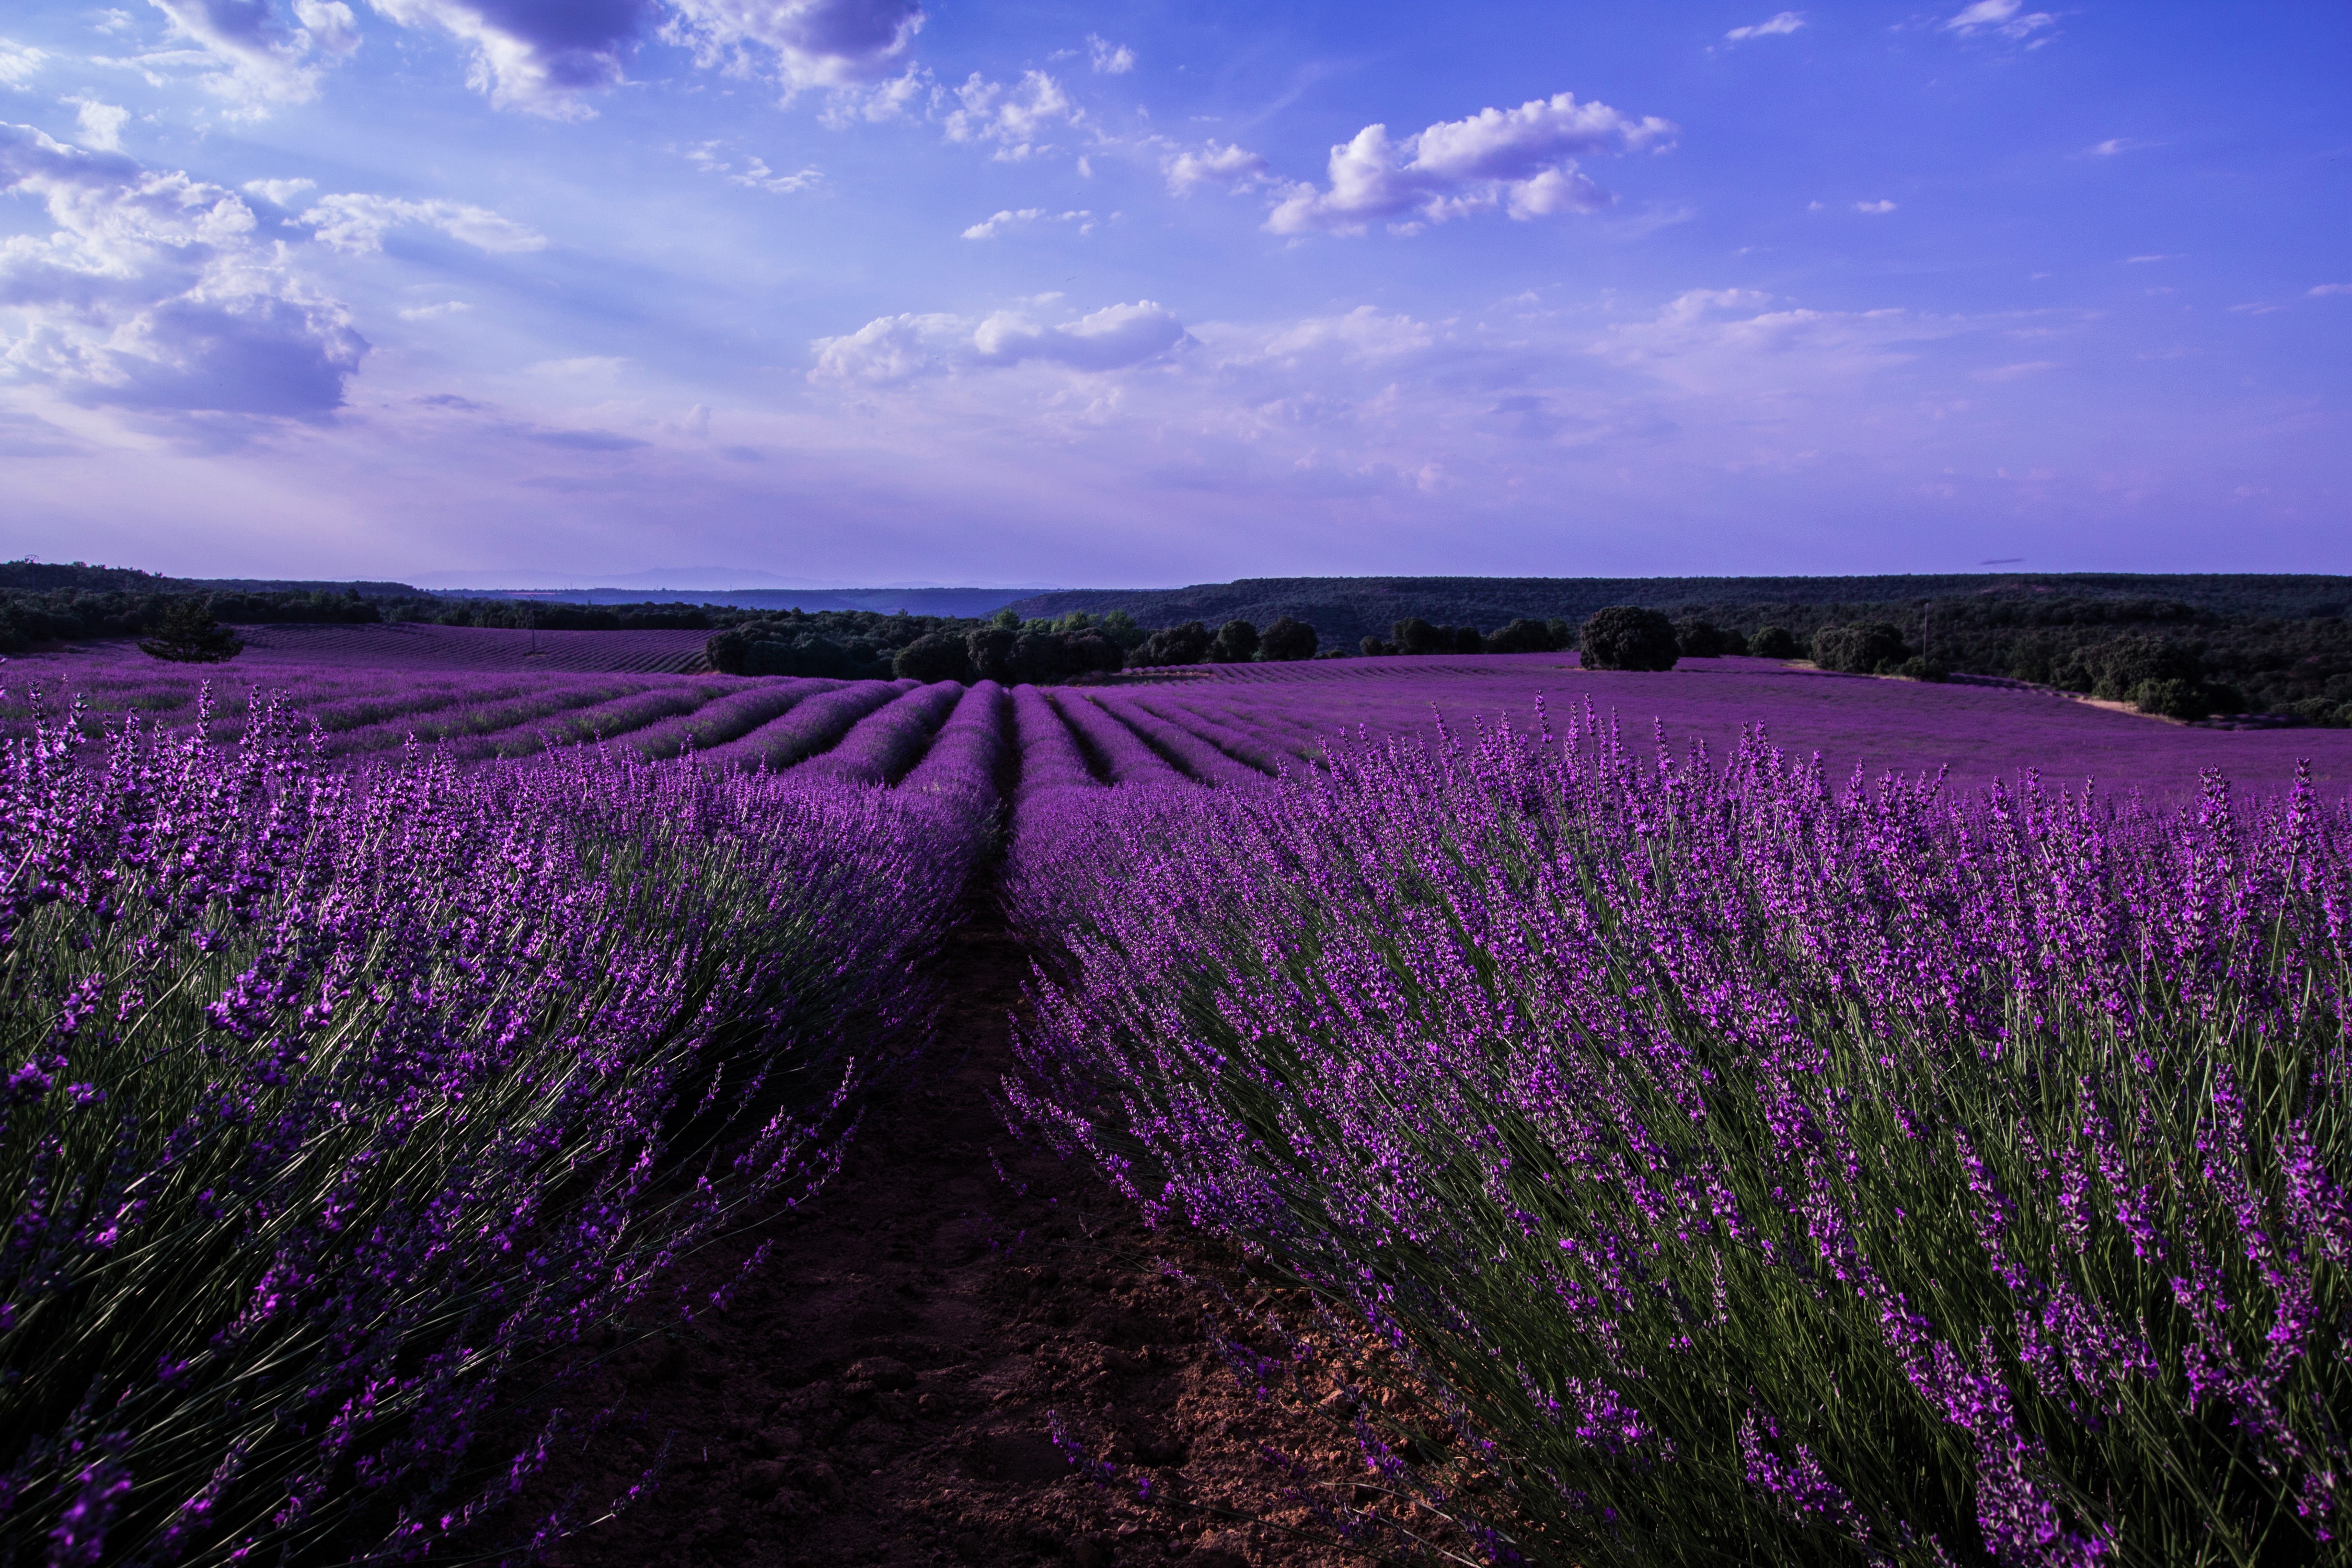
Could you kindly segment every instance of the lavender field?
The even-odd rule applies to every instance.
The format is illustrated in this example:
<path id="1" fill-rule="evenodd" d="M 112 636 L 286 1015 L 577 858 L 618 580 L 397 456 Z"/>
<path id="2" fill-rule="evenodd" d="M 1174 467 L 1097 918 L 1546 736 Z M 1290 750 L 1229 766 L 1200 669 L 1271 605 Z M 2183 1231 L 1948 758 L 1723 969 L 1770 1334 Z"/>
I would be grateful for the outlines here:
<path id="1" fill-rule="evenodd" d="M 0 1530 L 26 1563 L 537 1559 L 620 1505 L 534 1489 L 551 1452 L 595 1443 L 597 1369 L 636 1338 L 724 1311 L 734 1283 L 682 1285 L 698 1250 L 823 1188 L 933 1033 L 942 945 L 973 892 L 1003 907 L 1035 964 L 1002 1105 L 1011 1130 L 1084 1163 L 1150 1224 L 1227 1237 L 1316 1304 L 1234 1364 L 1277 1403 L 1312 1369 L 1340 1388 L 1322 1407 L 1362 1479 L 1300 1503 L 1307 1526 L 1373 1552 L 1528 1563 L 2298 1563 L 2342 1559 L 2352 1159 L 2343 1111 L 2352 954 L 2352 733 L 2196 731 L 2027 692 L 1832 677 L 1729 658 L 1652 676 L 1581 671 L 1547 656 L 1339 661 L 1057 689 L 312 660 L 186 672 L 68 655 L 0 665 L 0 960 L 9 989 L 0 1170 L 12 1216 L 0 1263 Z M 1057 1426 L 1078 1477 L 1149 1504 L 1171 1483 L 1139 1459 L 1101 1459 Z"/>

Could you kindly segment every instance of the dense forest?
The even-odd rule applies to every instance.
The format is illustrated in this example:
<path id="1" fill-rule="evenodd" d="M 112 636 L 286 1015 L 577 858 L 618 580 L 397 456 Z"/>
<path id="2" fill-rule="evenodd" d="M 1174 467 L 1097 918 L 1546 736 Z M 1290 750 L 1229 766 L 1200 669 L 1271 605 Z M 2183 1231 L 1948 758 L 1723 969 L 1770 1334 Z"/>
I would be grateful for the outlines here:
<path id="1" fill-rule="evenodd" d="M 1553 647 L 1575 647 L 1573 632 L 1604 606 L 1628 605 L 1657 609 L 1690 633 L 1682 657 L 1750 651 L 1783 658 L 1812 658 L 1822 632 L 1881 628 L 1865 653 L 1832 653 L 1823 663 L 1891 673 L 1960 673 L 2016 679 L 2127 699 L 2149 679 L 2181 680 L 2193 689 L 2183 709 L 2277 713 L 2325 723 L 2352 723 L 2352 576 L 2077 574 L 2038 576 L 1943 575 L 1797 578 L 1520 579 L 1476 578 L 1256 579 L 1169 590 L 1054 592 L 1017 603 L 1011 610 L 1028 616 L 1121 610 L 1147 628 L 1288 616 L 1313 626 L 1328 648 L 1370 653 L 1538 650 L 1539 626 Z"/>

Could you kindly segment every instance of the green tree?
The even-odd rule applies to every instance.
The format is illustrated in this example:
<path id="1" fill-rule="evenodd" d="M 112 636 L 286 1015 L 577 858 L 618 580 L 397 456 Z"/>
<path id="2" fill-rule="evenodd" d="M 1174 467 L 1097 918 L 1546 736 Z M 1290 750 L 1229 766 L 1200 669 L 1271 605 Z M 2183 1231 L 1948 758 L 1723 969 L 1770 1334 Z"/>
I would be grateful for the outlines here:
<path id="1" fill-rule="evenodd" d="M 1246 620 L 1237 618 L 1225 622 L 1219 629 L 1208 652 L 1211 662 L 1229 664 L 1249 662 L 1255 658 L 1262 640 L 1257 626 Z"/>
<path id="2" fill-rule="evenodd" d="M 1601 608 L 1585 622 L 1580 637 L 1580 661 L 1586 668 L 1654 671 L 1671 670 L 1678 660 L 1679 653 L 1674 625 L 1661 611 L 1636 606 L 1622 605 Z"/>
<path id="3" fill-rule="evenodd" d="M 1278 617 L 1264 630 L 1261 639 L 1261 657 L 1268 661 L 1297 661 L 1313 658 L 1319 642 L 1314 627 L 1286 615 Z"/>
<path id="4" fill-rule="evenodd" d="M 949 679 L 970 684 L 974 677 L 967 639 L 935 631 L 919 637 L 899 649 L 893 661 L 893 673 L 898 678 L 918 679 L 929 683 Z"/>
<path id="5" fill-rule="evenodd" d="M 192 596 L 176 599 L 164 610 L 153 635 L 138 643 L 142 651 L 157 659 L 191 663 L 219 663 L 231 659 L 243 650 L 245 643 L 238 635 L 217 623 L 205 601 Z"/>

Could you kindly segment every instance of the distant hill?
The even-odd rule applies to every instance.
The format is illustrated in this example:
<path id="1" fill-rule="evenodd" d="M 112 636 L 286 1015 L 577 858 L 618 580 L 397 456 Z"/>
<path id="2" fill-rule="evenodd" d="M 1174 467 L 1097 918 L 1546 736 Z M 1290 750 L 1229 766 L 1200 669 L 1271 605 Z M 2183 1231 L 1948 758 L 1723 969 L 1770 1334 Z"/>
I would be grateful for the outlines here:
<path id="1" fill-rule="evenodd" d="M 1497 628 L 1517 618 L 1581 620 L 1605 605 L 1630 604 L 1671 611 L 1744 605 L 1878 606 L 1983 595 L 2154 598 L 2180 603 L 2211 615 L 2301 619 L 2341 616 L 2352 607 L 2352 577 L 2307 574 L 1969 574 L 1858 576 L 1592 578 L 1404 577 L 1249 579 L 1171 589 L 1070 590 L 1037 594 L 1010 605 L 1024 618 L 1124 610 L 1146 629 L 1201 620 L 1212 627 L 1236 617 L 1264 626 L 1284 614 L 1315 626 L 1326 646 L 1351 647 L 1363 636 L 1387 636 L 1393 622 L 1413 616 L 1439 625 Z"/>
<path id="2" fill-rule="evenodd" d="M 603 587 L 542 590 L 468 588 L 431 590 L 435 597 L 456 599 L 503 599 L 601 605 L 670 603 L 723 606 L 748 610 L 858 611 L 969 618 L 983 616 L 1036 594 L 1034 589 L 938 588 L 828 589 L 766 588 L 727 591 L 672 590 Z"/>
<path id="3" fill-rule="evenodd" d="M 133 569 L 80 563 L 57 563 L 17 560 L 0 562 L 0 590 L 54 593 L 58 592 L 174 594 L 341 594 L 354 590 L 363 598 L 422 597 L 424 591 L 406 584 L 386 581 L 181 578 Z"/>

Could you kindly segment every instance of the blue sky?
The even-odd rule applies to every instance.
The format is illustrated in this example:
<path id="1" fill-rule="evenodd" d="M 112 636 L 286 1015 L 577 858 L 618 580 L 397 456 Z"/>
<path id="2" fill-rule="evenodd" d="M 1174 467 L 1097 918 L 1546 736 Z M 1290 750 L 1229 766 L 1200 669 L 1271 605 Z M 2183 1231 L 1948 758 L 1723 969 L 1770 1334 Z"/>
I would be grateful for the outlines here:
<path id="1" fill-rule="evenodd" d="M 188 572 L 526 581 L 726 565 L 818 583 L 1159 584 L 1267 574 L 1942 572 L 2018 559 L 2038 570 L 2344 570 L 2352 531 L 2350 11 L 2339 4 L 1769 5 L 1004 5 L 906 0 L 127 0 L 115 9 L 31 0 L 0 24 L 0 551 Z"/>

